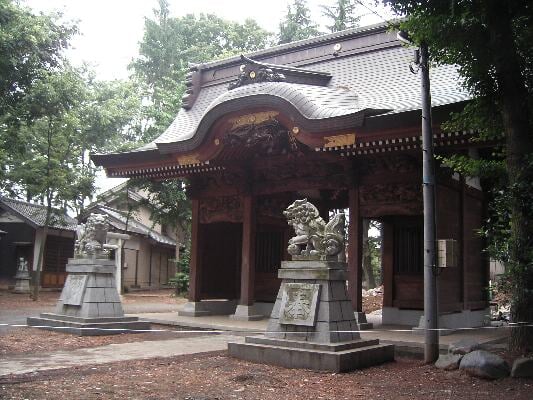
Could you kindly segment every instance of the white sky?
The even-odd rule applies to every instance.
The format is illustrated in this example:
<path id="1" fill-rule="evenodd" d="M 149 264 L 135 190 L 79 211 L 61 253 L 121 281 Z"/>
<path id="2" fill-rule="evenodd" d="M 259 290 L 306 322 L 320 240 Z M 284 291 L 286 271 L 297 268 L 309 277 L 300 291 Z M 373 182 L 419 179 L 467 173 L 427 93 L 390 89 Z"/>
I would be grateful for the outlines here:
<path id="1" fill-rule="evenodd" d="M 66 21 L 76 20 L 81 33 L 71 41 L 72 47 L 67 54 L 72 63 L 78 65 L 85 61 L 95 70 L 98 78 L 104 80 L 128 78 L 127 66 L 138 53 L 138 44 L 142 40 L 145 17 L 153 17 L 153 8 L 157 7 L 158 0 L 22 0 L 22 4 L 27 5 L 35 11 L 47 13 L 58 11 L 62 12 Z M 261 27 L 271 32 L 276 32 L 280 21 L 286 13 L 288 4 L 292 4 L 292 0 L 269 0 L 263 2 L 246 0 L 169 0 L 171 16 L 182 16 L 192 13 L 211 13 L 228 20 L 242 22 L 247 18 L 254 18 Z M 319 5 L 332 5 L 335 0 L 308 0 L 312 19 L 322 25 L 321 9 Z M 383 21 L 367 9 L 360 7 L 360 12 L 363 16 L 360 25 L 367 25 Z M 99 178 L 96 183 L 100 188 L 99 193 L 119 184 L 124 180 L 119 178 L 109 179 Z M 375 8 L 375 0 L 364 0 L 364 3 L 385 18 L 391 18 L 391 13 L 381 7 Z"/>
<path id="2" fill-rule="evenodd" d="M 127 65 L 137 55 L 138 43 L 142 40 L 144 25 L 144 18 L 153 16 L 153 8 L 157 7 L 157 0 L 21 0 L 35 11 L 49 13 L 57 10 L 63 13 L 65 20 L 77 20 L 80 34 L 72 40 L 72 48 L 67 55 L 76 65 L 84 61 L 92 65 L 100 79 L 123 79 L 128 77 Z M 263 2 L 246 0 L 169 0 L 171 16 L 181 16 L 191 13 L 212 13 L 226 19 L 242 22 L 247 18 L 253 18 L 264 28 L 272 32 L 276 32 L 280 21 L 286 13 L 287 5 L 293 2 L 288 0 L 270 0 Z M 335 0 L 308 0 L 311 11 L 313 21 L 322 22 L 320 4 L 331 5 Z M 360 8 L 362 14 L 368 14 L 363 17 L 362 26 L 382 21 L 364 8 Z M 378 7 L 376 12 L 385 17 L 390 17 L 390 13 Z M 374 0 L 364 0 L 368 6 L 374 8 Z"/>

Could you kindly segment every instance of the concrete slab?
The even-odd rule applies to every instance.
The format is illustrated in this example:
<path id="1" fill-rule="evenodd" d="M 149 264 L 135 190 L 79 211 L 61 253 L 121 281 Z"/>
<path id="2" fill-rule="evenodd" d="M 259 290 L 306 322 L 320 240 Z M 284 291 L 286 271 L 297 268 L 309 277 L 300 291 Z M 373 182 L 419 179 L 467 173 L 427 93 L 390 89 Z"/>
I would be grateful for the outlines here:
<path id="1" fill-rule="evenodd" d="M 139 359 L 147 359 L 161 357 L 171 357 L 180 355 L 201 353 L 213 351 L 226 350 L 228 341 L 240 343 L 244 338 L 231 335 L 212 335 L 155 341 L 145 341 L 110 345 L 92 348 L 81 349 L 73 351 L 64 351 L 28 356 L 24 355 L 0 358 L 0 376 L 11 374 L 23 374 L 38 371 L 64 368 L 83 365 L 98 364 Z"/>
<path id="2" fill-rule="evenodd" d="M 268 320 L 256 321 L 237 321 L 225 316 L 185 317 L 179 316 L 175 313 L 144 313 L 142 314 L 131 314 L 147 321 L 163 325 L 183 327 L 193 329 L 205 329 L 231 332 L 236 335 L 255 333 L 264 333 L 267 329 Z M 361 339 L 379 339 L 381 343 L 396 345 L 397 355 L 408 355 L 418 357 L 423 354 L 424 344 L 424 335 L 412 334 L 412 326 L 396 325 L 381 325 L 378 319 L 369 318 L 369 322 L 374 324 L 374 329 L 360 332 Z M 456 330 L 451 335 L 440 337 L 440 344 L 441 352 L 446 352 L 449 344 L 468 337 L 474 338 L 482 344 L 487 345 L 506 341 L 510 330 L 506 328 L 487 328 Z"/>

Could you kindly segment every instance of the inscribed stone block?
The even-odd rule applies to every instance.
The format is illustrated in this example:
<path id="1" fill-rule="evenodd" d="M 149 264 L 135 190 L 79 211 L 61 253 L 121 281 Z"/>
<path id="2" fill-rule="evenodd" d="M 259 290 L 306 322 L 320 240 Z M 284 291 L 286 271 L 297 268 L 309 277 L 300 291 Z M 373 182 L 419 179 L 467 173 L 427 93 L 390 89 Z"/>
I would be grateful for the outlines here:
<path id="1" fill-rule="evenodd" d="M 79 275 L 69 274 L 65 282 L 64 288 L 61 294 L 61 301 L 66 305 L 81 305 L 81 304 L 86 286 L 88 277 L 87 275 Z"/>
<path id="2" fill-rule="evenodd" d="M 298 283 L 285 283 L 282 287 L 283 293 L 281 302 L 279 319 L 281 324 L 285 324 L 311 326 L 315 325 L 319 293 L 320 289 L 320 285 L 316 284 Z"/>

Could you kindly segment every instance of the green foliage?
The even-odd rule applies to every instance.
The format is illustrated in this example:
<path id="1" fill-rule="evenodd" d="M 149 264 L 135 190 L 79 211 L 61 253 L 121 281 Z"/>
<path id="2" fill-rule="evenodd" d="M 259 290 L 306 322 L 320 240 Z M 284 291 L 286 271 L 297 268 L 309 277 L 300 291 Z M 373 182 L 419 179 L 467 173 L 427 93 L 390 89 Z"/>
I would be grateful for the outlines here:
<path id="1" fill-rule="evenodd" d="M 294 0 L 292 4 L 287 6 L 287 13 L 284 20 L 280 23 L 279 27 L 278 44 L 290 43 L 291 42 L 315 37 L 320 35 L 317 24 L 313 23 L 310 17 L 310 11 L 307 5 L 307 0 Z"/>
<path id="2" fill-rule="evenodd" d="M 242 24 L 225 20 L 211 14 L 189 15 L 177 18 L 170 16 L 167 0 L 160 0 L 152 18 L 146 19 L 144 37 L 140 44 L 139 55 L 130 66 L 134 73 L 134 79 L 141 89 L 144 100 L 137 129 L 132 130 L 132 138 L 140 142 L 147 142 L 158 136 L 169 126 L 181 107 L 181 100 L 185 90 L 185 77 L 190 64 L 197 64 L 242 53 L 259 50 L 270 44 L 271 34 L 260 28 L 254 20 L 248 19 Z M 188 243 L 191 217 L 190 203 L 186 197 L 184 181 L 175 179 L 152 181 L 139 179 L 132 181 L 132 185 L 146 190 L 148 198 L 144 203 L 151 209 L 153 222 L 172 228 L 183 243 Z"/>
<path id="3" fill-rule="evenodd" d="M 190 202 L 187 198 L 185 192 L 185 186 L 183 181 L 178 179 L 171 179 L 156 181 L 152 181 L 145 179 L 137 179 L 129 181 L 132 186 L 146 190 L 146 198 L 140 202 L 150 209 L 152 221 L 171 228 L 176 234 L 178 238 L 183 244 L 187 244 L 189 240 L 191 217 L 191 211 Z"/>
<path id="4" fill-rule="evenodd" d="M 0 0 L 0 107 L 0 191 L 12 196 L 35 200 L 64 209 L 68 207 L 81 212 L 86 198 L 91 196 L 94 191 L 95 170 L 88 158 L 89 153 L 118 147 L 126 138 L 135 137 L 135 120 L 139 118 L 140 96 L 134 84 L 120 81 L 104 82 L 95 80 L 94 74 L 85 67 L 74 68 L 65 61 L 62 51 L 67 48 L 69 39 L 76 31 L 76 26 L 58 24 L 58 16 L 34 15 L 14 1 Z"/>
<path id="5" fill-rule="evenodd" d="M 445 129 L 476 129 L 480 139 L 497 140 L 503 144 L 485 159 L 471 160 L 455 156 L 444 161 L 463 173 L 475 174 L 486 177 L 493 188 L 488 220 L 483 232 L 488 242 L 488 250 L 492 257 L 504 262 L 506 266 L 506 279 L 503 287 L 511 297 L 511 316 L 514 321 L 533 321 L 533 209 L 531 202 L 533 195 L 533 165 L 531 161 L 533 150 L 533 124 L 531 108 L 533 97 L 533 52 L 531 44 L 533 37 L 533 8 L 530 1 L 520 0 L 509 2 L 499 2 L 488 0 L 473 1 L 403 0 L 383 0 L 394 10 L 407 18 L 400 25 L 416 43 L 425 42 L 429 47 L 433 63 L 456 64 L 464 86 L 474 98 L 465 108 L 463 112 L 455 114 Z M 511 348 L 518 350 L 533 350 L 533 329 L 525 327 L 511 330 Z"/>
<path id="6" fill-rule="evenodd" d="M 26 8 L 22 7 L 16 2 L 12 0 L 0 0 L 0 118 L 9 118 L 12 124 L 18 121 L 18 105 L 31 90 L 37 78 L 41 77 L 45 72 L 61 66 L 63 62 L 61 52 L 68 47 L 69 38 L 78 31 L 75 26 L 63 25 L 57 22 L 59 16 L 34 15 Z"/>
<path id="7" fill-rule="evenodd" d="M 174 277 L 169 279 L 169 283 L 176 288 L 176 293 L 187 293 L 189 286 L 190 260 L 190 252 L 187 247 L 183 252 L 181 252 L 179 261 L 177 263 L 177 271 Z"/>
<path id="8" fill-rule="evenodd" d="M 336 0 L 335 4 L 332 6 L 321 5 L 322 13 L 327 19 L 331 21 L 331 25 L 325 25 L 331 33 L 332 33 L 359 26 L 360 16 L 355 14 L 357 2 L 354 0 Z"/>
<path id="9" fill-rule="evenodd" d="M 189 15 L 177 18 L 169 16 L 168 1 L 160 0 L 158 9 L 154 9 L 154 19 L 146 19 L 144 37 L 140 44 L 139 55 L 130 66 L 145 98 L 142 117 L 144 125 L 140 131 L 139 139 L 144 142 L 151 140 L 163 132 L 170 124 L 179 110 L 185 87 L 185 76 L 190 64 L 196 64 L 236 54 L 262 49 L 270 43 L 270 34 L 258 26 L 256 22 L 250 19 L 243 24 L 227 21 L 211 14 Z"/>

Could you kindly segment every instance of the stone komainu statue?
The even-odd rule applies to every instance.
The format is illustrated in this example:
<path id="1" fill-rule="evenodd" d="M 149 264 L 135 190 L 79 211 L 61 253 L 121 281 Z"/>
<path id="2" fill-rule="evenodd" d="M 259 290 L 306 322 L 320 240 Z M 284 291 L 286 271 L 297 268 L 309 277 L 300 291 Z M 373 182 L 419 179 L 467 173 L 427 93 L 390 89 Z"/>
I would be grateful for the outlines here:
<path id="1" fill-rule="evenodd" d="M 107 258 L 109 253 L 108 249 L 104 249 L 104 245 L 106 241 L 107 233 L 109 227 L 108 218 L 106 215 L 92 213 L 88 218 L 86 224 L 80 224 L 77 228 L 77 239 L 75 245 L 75 258 Z"/>
<path id="2" fill-rule="evenodd" d="M 292 255 L 294 259 L 309 259 L 331 258 L 341 255 L 344 251 L 345 215 L 342 213 L 337 214 L 326 224 L 320 216 L 317 208 L 306 199 L 294 201 L 284 212 L 289 224 L 293 226 L 296 235 L 289 240 L 288 253 Z"/>

